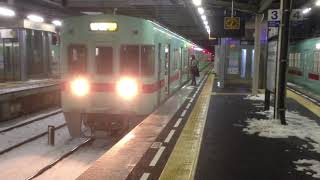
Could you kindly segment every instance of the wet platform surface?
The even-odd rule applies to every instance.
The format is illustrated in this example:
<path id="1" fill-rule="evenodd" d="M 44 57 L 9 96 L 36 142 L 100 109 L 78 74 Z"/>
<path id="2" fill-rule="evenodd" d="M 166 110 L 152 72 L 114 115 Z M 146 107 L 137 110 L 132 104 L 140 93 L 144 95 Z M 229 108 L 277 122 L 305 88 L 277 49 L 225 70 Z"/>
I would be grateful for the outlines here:
<path id="1" fill-rule="evenodd" d="M 263 100 L 251 98 L 245 93 L 250 93 L 249 89 L 242 89 L 238 87 L 221 89 L 216 86 L 213 89 L 214 92 L 210 102 L 206 125 L 204 131 L 203 138 L 195 179 L 200 180 L 214 179 L 225 180 L 272 180 L 304 180 L 315 179 L 316 173 L 311 170 L 297 171 L 297 165 L 296 161 L 304 159 L 320 160 L 320 154 L 314 151 L 319 150 L 316 143 L 311 143 L 315 140 L 309 139 L 307 134 L 305 139 L 294 137 L 284 137 L 288 134 L 279 134 L 279 137 L 271 137 L 278 132 L 269 132 L 268 121 L 266 127 L 262 126 L 255 129 L 251 123 L 266 119 L 269 114 L 264 112 Z M 319 117 L 315 114 L 308 110 L 292 98 L 288 98 L 288 109 L 290 118 L 297 118 L 295 122 L 304 121 L 319 123 Z M 266 132 L 262 129 L 260 133 L 258 128 L 267 128 Z"/>

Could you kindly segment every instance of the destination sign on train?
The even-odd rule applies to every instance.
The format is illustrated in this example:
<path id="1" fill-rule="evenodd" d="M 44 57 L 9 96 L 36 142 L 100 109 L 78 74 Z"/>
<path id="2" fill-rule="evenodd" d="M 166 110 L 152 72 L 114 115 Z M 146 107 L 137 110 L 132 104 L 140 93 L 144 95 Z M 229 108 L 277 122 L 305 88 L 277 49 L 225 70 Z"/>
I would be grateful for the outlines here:
<path id="1" fill-rule="evenodd" d="M 92 22 L 94 23 L 90 23 L 90 30 L 93 31 L 107 31 L 112 32 L 117 31 L 118 28 L 118 24 L 115 22 Z"/>

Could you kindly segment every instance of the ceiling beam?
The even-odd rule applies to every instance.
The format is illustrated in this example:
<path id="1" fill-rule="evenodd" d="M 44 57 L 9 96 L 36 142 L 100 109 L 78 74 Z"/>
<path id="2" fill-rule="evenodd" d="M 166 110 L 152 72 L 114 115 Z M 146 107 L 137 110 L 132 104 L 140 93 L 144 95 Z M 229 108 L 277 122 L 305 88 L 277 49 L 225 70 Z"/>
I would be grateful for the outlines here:
<path id="1" fill-rule="evenodd" d="M 244 3 L 234 2 L 234 9 L 239 11 L 248 13 L 252 13 L 254 14 L 258 12 L 258 6 L 250 4 Z M 204 6 L 206 7 L 221 8 L 227 9 L 231 9 L 232 5 L 232 2 L 228 2 L 219 0 L 214 0 L 216 1 L 209 2 L 211 3 L 207 2 Z M 265 0 L 261 0 L 263 1 Z"/>
<path id="2" fill-rule="evenodd" d="M 270 7 L 274 0 L 262 0 L 260 3 L 259 11 L 257 12 L 262 13 L 263 12 Z"/>

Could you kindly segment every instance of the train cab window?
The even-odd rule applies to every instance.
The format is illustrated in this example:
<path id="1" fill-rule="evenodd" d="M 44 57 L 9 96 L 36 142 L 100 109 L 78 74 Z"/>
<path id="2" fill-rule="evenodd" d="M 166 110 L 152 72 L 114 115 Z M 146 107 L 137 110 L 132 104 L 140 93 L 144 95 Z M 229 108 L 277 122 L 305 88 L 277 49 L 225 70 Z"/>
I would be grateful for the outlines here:
<path id="1" fill-rule="evenodd" d="M 87 48 L 83 45 L 70 45 L 68 49 L 68 69 L 70 73 L 82 73 L 86 72 L 87 68 Z"/>
<path id="2" fill-rule="evenodd" d="M 139 46 L 137 45 L 123 45 L 122 47 L 121 45 L 120 56 L 120 72 L 121 74 L 130 75 L 139 75 Z"/>
<path id="3" fill-rule="evenodd" d="M 113 72 L 113 48 L 111 47 L 96 47 L 95 52 L 96 69 L 96 73 L 99 74 L 112 74 Z"/>
<path id="4" fill-rule="evenodd" d="M 141 71 L 142 75 L 146 75 L 146 76 L 155 74 L 154 73 L 154 69 L 155 55 L 155 47 L 150 45 L 145 45 L 141 47 Z"/>

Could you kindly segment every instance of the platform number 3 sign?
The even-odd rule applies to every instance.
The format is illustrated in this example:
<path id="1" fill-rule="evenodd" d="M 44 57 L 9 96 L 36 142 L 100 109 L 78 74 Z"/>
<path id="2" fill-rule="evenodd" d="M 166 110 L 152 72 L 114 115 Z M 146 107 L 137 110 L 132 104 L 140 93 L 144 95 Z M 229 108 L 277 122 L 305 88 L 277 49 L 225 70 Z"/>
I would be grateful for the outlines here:
<path id="1" fill-rule="evenodd" d="M 268 16 L 268 21 L 280 21 L 280 10 L 278 9 L 271 9 L 270 11 L 269 9 Z"/>

